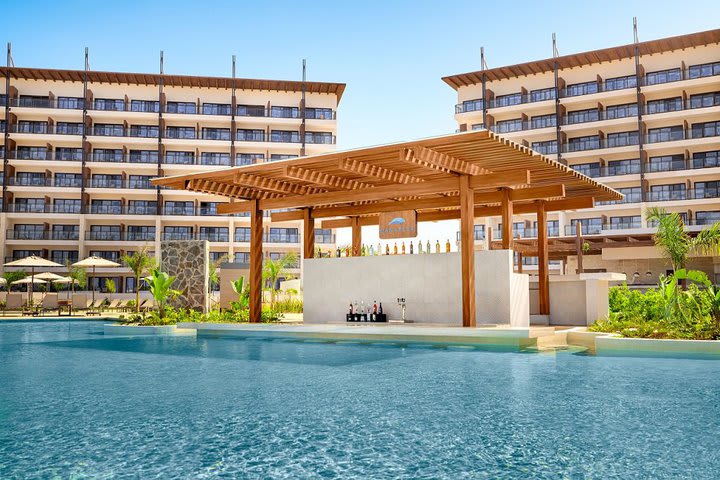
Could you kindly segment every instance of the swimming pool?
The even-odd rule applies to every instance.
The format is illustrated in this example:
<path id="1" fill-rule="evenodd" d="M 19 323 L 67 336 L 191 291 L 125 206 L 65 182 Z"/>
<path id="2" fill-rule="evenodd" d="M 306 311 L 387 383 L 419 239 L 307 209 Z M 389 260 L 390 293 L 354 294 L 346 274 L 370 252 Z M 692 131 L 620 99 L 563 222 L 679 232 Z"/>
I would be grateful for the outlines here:
<path id="1" fill-rule="evenodd" d="M 104 337 L 100 321 L 9 322 L 0 322 L 0 478 L 270 478 L 717 478 L 720 454 L 720 361 L 599 357 L 563 352 L 548 354 L 414 347 L 192 337 Z"/>

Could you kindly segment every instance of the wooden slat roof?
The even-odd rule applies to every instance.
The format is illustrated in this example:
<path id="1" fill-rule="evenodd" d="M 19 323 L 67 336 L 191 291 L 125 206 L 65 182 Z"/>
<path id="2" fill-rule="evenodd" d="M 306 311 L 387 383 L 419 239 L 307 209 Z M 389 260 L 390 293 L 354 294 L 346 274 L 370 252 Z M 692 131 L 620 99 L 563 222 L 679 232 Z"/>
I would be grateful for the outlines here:
<path id="1" fill-rule="evenodd" d="M 458 195 L 458 171 L 470 171 L 476 186 L 476 193 L 497 192 L 497 182 L 506 179 L 521 179 L 506 186 L 517 189 L 533 187 L 544 188 L 563 185 L 564 195 L 549 195 L 554 198 L 609 200 L 622 199 L 622 194 L 558 162 L 486 130 L 480 130 L 418 140 L 316 155 L 299 158 L 183 175 L 153 179 L 156 185 L 226 196 L 238 200 L 258 199 L 270 209 L 299 208 L 309 206 L 362 208 L 364 213 L 371 213 L 376 201 L 424 200 L 428 211 L 457 208 L 449 198 Z M 433 200 L 437 198 L 442 207 L 432 208 Z M 489 200 L 478 204 L 496 205 L 496 200 Z M 433 185 L 443 185 L 443 191 L 432 190 Z M 377 198 L 366 198 L 377 194 Z"/>
<path id="2" fill-rule="evenodd" d="M 131 85 L 158 85 L 161 78 L 166 86 L 195 87 L 209 88 L 232 89 L 233 79 L 229 77 L 218 77 L 198 76 L 119 72 L 88 71 L 88 79 L 90 83 L 133 84 Z M 71 82 L 84 82 L 84 70 L 67 70 L 15 67 L 0 67 L 0 76 L 4 77 L 9 69 L 12 78 L 20 79 L 66 81 Z M 237 89 L 252 90 L 283 91 L 302 92 L 303 82 L 299 81 L 235 78 L 235 85 Z M 324 93 L 336 95 L 339 103 L 347 84 L 342 83 L 314 82 L 305 82 L 306 91 L 310 93 Z"/>
<path id="3" fill-rule="evenodd" d="M 529 62 L 443 77 L 442 80 L 456 90 L 460 87 L 473 85 L 481 83 L 483 72 L 488 81 L 494 81 L 541 73 L 552 72 L 557 61 L 559 69 L 564 69 L 634 57 L 635 53 L 635 44 L 624 45 L 597 50 L 589 51 Z M 637 43 L 640 55 L 647 55 L 687 48 L 720 43 L 720 29 L 706 31 L 677 36 L 642 42 Z"/>

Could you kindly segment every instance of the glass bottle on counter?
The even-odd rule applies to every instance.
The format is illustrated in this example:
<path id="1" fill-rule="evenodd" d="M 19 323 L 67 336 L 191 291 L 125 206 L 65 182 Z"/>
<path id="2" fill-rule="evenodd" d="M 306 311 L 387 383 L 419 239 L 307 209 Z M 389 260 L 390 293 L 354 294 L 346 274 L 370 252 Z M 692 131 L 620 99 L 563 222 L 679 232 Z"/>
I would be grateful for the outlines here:
<path id="1" fill-rule="evenodd" d="M 371 245 L 370 247 L 369 256 L 374 256 L 375 254 L 374 247 Z"/>
<path id="2" fill-rule="evenodd" d="M 393 253 L 393 255 L 397 255 L 398 253 L 398 249 L 397 242 L 394 242 Z"/>
<path id="3" fill-rule="evenodd" d="M 385 253 L 385 255 L 390 255 L 390 249 L 389 244 L 386 244 Z"/>
<path id="4" fill-rule="evenodd" d="M 409 243 L 409 252 L 411 255 L 414 254 L 414 248 L 413 243 L 411 240 Z"/>
<path id="5" fill-rule="evenodd" d="M 378 312 L 379 314 L 383 314 L 382 302 L 379 303 Z"/>
<path id="6" fill-rule="evenodd" d="M 377 314 L 378 312 L 378 306 L 376 301 L 373 301 L 373 314 Z"/>
<path id="7" fill-rule="evenodd" d="M 351 255 L 350 248 L 351 247 L 347 246 L 345 248 L 345 255 L 346 257 L 350 257 Z"/>
<path id="8" fill-rule="evenodd" d="M 445 249 L 446 249 L 446 253 L 450 253 L 451 251 L 451 244 L 449 240 L 449 238 L 446 242 Z"/>
<path id="9" fill-rule="evenodd" d="M 426 245 L 426 251 L 425 253 L 427 254 L 431 253 L 431 245 L 429 241 L 430 240 L 427 240 Z"/>
<path id="10" fill-rule="evenodd" d="M 376 253 L 376 255 L 382 255 L 382 250 L 381 243 L 378 243 Z"/>
<path id="11" fill-rule="evenodd" d="M 439 241 L 440 240 L 436 240 L 435 251 L 435 253 L 440 253 L 441 247 Z"/>
<path id="12" fill-rule="evenodd" d="M 418 254 L 422 254 L 423 252 L 423 246 L 422 241 L 418 241 Z"/>
<path id="13" fill-rule="evenodd" d="M 338 246 L 336 250 L 336 258 L 340 258 L 341 256 L 341 250 L 339 246 Z"/>
<path id="14" fill-rule="evenodd" d="M 406 250 L 404 240 L 401 245 L 401 252 L 402 254 L 406 254 Z"/>

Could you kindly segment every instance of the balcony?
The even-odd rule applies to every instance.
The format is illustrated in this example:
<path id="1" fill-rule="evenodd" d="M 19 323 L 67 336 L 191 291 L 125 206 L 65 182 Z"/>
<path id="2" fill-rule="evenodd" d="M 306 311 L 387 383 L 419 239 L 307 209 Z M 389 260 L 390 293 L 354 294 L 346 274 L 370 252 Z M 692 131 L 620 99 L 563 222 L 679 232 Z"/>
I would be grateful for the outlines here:
<path id="1" fill-rule="evenodd" d="M 590 225 L 586 224 L 581 224 L 581 235 L 596 235 L 601 234 L 602 230 L 602 226 L 595 224 Z M 564 227 L 565 235 L 568 236 L 576 236 L 576 225 L 567 225 Z"/>
<path id="2" fill-rule="evenodd" d="M 314 238 L 315 244 L 336 244 L 336 236 L 333 234 L 315 234 Z M 246 240 L 238 240 L 236 237 L 235 241 L 249 242 L 250 240 L 248 236 Z"/>
<path id="3" fill-rule="evenodd" d="M 7 209 L 4 211 L 11 213 L 47 213 L 70 214 L 81 214 L 81 206 L 78 204 L 69 205 L 41 204 L 12 203 L 7 205 Z"/>
<path id="4" fill-rule="evenodd" d="M 712 188 L 695 188 L 676 191 L 648 191 L 647 202 L 674 201 L 712 199 L 720 198 L 720 189 Z"/>
<path id="5" fill-rule="evenodd" d="M 134 205 L 104 205 L 92 204 L 90 205 L 85 205 L 83 209 L 85 213 L 90 214 L 117 215 L 157 215 L 157 208 L 154 204 L 149 206 L 143 205 L 138 206 Z"/>
<path id="6" fill-rule="evenodd" d="M 185 139 L 192 140 L 197 138 L 197 132 L 193 129 L 182 130 L 171 128 L 167 128 L 164 133 L 166 139 Z"/>
<path id="7" fill-rule="evenodd" d="M 6 240 L 44 240 L 67 241 L 75 241 L 79 240 L 79 231 L 61 231 L 45 230 L 35 231 L 31 230 L 27 231 L 17 230 L 6 230 Z"/>
<path id="8" fill-rule="evenodd" d="M 196 236 L 191 232 L 162 232 L 162 240 L 166 241 L 169 240 L 193 240 Z"/>
<path id="9" fill-rule="evenodd" d="M 120 241 L 124 240 L 124 236 L 122 231 L 91 231 L 85 231 L 85 240 L 94 241 Z"/>
<path id="10" fill-rule="evenodd" d="M 18 98 L 14 98 L 10 100 L 10 106 L 14 107 L 25 108 L 63 109 L 76 110 L 83 110 L 84 102 L 82 98 L 63 98 L 53 99 L 37 97 L 22 97 Z"/>
<path id="11" fill-rule="evenodd" d="M 195 206 L 164 206 L 161 211 L 162 215 L 185 216 L 195 216 Z"/>
<path id="12" fill-rule="evenodd" d="M 624 109 L 602 110 L 587 110 L 573 114 L 566 115 L 561 118 L 561 124 L 564 126 L 575 125 L 594 122 L 626 118 L 637 117 L 637 108 L 628 107 Z"/>
<path id="13" fill-rule="evenodd" d="M 128 111 L 128 104 L 122 99 L 95 99 L 88 108 L 88 110 L 101 111 L 114 111 L 119 112 Z"/>
<path id="14" fill-rule="evenodd" d="M 264 235 L 264 242 L 269 243 L 290 243 L 294 244 L 299 243 L 299 234 L 275 233 L 268 233 Z"/>
<path id="15" fill-rule="evenodd" d="M 638 218 L 637 220 L 625 221 L 617 223 L 609 223 L 603 224 L 603 230 L 622 230 L 637 229 L 642 228 L 641 222 Z"/>
<path id="16" fill-rule="evenodd" d="M 229 233 L 225 231 L 226 232 L 202 232 L 197 234 L 197 240 L 206 240 L 210 242 L 229 242 Z"/>
<path id="17" fill-rule="evenodd" d="M 633 192 L 629 193 L 626 193 L 623 199 L 621 200 L 599 201 L 595 202 L 595 206 L 601 206 L 621 204 L 625 204 L 638 203 L 642 201 L 642 194 L 639 192 Z"/>
<path id="18" fill-rule="evenodd" d="M 88 160 L 93 162 L 114 163 L 127 163 L 150 164 L 158 164 L 158 159 L 156 155 L 121 154 L 98 152 L 93 152 L 90 156 Z"/>
<path id="19" fill-rule="evenodd" d="M 82 125 L 76 125 L 71 126 L 61 125 L 48 125 L 44 123 L 40 124 L 16 124 L 10 125 L 10 133 L 25 134 L 54 135 L 74 135 L 81 136 L 83 133 L 83 129 Z"/>
<path id="20" fill-rule="evenodd" d="M 39 178 L 17 177 L 9 177 L 6 185 L 13 186 L 56 187 L 69 188 L 81 188 L 82 184 L 82 179 L 78 178 Z"/>

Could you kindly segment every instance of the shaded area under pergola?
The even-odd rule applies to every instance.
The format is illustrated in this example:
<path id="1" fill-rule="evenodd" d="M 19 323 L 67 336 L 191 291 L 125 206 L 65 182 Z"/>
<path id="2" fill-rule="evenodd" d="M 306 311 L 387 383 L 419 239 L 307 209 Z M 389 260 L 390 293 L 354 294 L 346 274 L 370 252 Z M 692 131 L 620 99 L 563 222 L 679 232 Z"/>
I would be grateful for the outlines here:
<path id="1" fill-rule="evenodd" d="M 538 223 L 539 241 L 540 313 L 549 314 L 547 212 L 591 208 L 595 201 L 617 200 L 623 198 L 620 193 L 530 149 L 485 130 L 480 130 L 407 142 L 336 152 L 293 159 L 155 179 L 152 183 L 165 187 L 226 196 L 231 202 L 218 206 L 218 213 L 249 213 L 251 220 L 250 259 L 250 321 L 259 321 L 261 312 L 261 290 L 263 211 L 272 210 L 272 221 L 304 220 L 303 252 L 306 258 L 314 256 L 314 230 L 316 221 L 321 219 L 323 228 L 352 227 L 353 255 L 360 255 L 362 225 L 378 225 L 380 212 L 416 210 L 418 221 L 460 219 L 461 243 L 463 326 L 475 326 L 474 243 L 474 218 L 502 215 L 502 249 L 513 249 L 512 218 L 514 214 L 536 213 Z"/>

